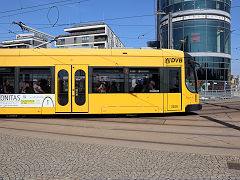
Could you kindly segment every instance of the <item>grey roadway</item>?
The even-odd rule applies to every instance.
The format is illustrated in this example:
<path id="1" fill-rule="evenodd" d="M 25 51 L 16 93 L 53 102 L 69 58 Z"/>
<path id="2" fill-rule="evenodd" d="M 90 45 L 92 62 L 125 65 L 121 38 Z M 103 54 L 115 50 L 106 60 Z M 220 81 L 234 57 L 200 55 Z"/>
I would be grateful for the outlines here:
<path id="1" fill-rule="evenodd" d="M 131 117 L 104 117 L 84 116 L 68 118 L 54 117 L 39 117 L 35 118 L 31 117 L 21 118 L 0 118 L 0 179 L 99 179 L 204 179 L 240 179 L 240 170 L 232 169 L 228 168 L 228 163 L 240 163 L 240 99 L 235 99 L 218 102 L 204 102 L 204 106 L 203 110 L 195 113 L 187 114 L 159 115 L 129 116 Z"/>

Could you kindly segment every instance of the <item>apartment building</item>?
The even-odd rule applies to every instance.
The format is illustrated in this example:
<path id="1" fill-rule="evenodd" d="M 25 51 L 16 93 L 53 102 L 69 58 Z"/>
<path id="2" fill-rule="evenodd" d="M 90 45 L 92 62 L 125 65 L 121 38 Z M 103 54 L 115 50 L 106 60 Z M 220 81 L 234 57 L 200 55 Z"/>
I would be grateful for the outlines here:
<path id="1" fill-rule="evenodd" d="M 103 23 L 93 23 L 89 24 L 77 25 L 72 28 L 65 28 L 64 31 L 69 33 L 60 35 L 56 43 L 55 44 L 57 48 L 103 48 L 107 49 L 116 48 L 123 48 L 124 46 L 122 42 L 120 40 L 109 27 L 107 24 Z"/>
<path id="2" fill-rule="evenodd" d="M 48 39 L 44 37 L 41 37 L 41 36 L 34 33 L 26 33 L 24 34 L 17 34 L 15 40 L 10 40 L 2 41 L 1 45 L 2 47 L 0 48 L 34 48 L 39 45 L 43 43 L 48 42 Z M 42 46 L 40 47 L 42 48 L 51 48 L 51 44 L 47 44 Z"/>

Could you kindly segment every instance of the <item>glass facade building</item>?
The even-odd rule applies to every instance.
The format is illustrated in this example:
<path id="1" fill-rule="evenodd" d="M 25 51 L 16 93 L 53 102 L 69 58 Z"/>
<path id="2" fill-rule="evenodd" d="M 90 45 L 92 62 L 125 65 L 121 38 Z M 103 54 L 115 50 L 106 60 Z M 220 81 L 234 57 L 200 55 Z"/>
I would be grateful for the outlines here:
<path id="1" fill-rule="evenodd" d="M 201 64 L 202 69 L 198 69 L 199 89 L 203 91 L 214 90 L 224 90 L 230 88 L 231 66 L 231 32 L 230 27 L 231 19 L 230 14 L 231 0 L 161 0 L 161 8 L 166 14 L 162 16 L 160 23 L 161 43 L 163 48 L 168 48 L 168 14 L 172 12 L 172 21 L 173 35 L 172 39 L 174 49 L 182 50 L 189 53 L 195 60 Z"/>

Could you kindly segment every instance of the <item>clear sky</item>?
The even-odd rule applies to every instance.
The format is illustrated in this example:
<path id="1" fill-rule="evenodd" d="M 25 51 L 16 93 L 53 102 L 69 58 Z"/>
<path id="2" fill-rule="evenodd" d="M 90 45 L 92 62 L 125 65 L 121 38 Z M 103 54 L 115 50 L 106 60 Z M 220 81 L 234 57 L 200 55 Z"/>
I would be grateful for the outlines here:
<path id="1" fill-rule="evenodd" d="M 147 41 L 155 39 L 155 27 L 154 4 L 154 0 L 7 0 L 9 1 L 4 0 L 1 4 L 0 9 L 0 41 L 14 39 L 15 37 L 15 33 L 21 33 L 21 29 L 16 25 L 10 24 L 14 21 L 21 21 L 31 27 L 52 35 L 57 36 L 60 34 L 64 34 L 64 28 L 73 27 L 73 23 L 86 23 L 103 21 L 108 24 L 113 31 L 120 39 L 126 47 L 135 48 L 145 47 Z M 232 19 L 232 74 L 236 75 L 240 75 L 240 19 L 240 0 L 233 0 L 232 5 L 234 7 L 231 11 Z"/>

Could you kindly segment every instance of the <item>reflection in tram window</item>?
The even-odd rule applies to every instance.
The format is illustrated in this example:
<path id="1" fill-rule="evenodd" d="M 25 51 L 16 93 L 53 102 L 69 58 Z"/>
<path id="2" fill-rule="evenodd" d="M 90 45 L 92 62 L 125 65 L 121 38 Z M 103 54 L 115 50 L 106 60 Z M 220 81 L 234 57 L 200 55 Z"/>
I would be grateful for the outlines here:
<path id="1" fill-rule="evenodd" d="M 180 93 L 180 87 L 181 89 L 180 84 L 180 69 L 178 70 L 171 70 L 173 69 L 169 70 L 169 92 L 172 93 Z"/>
<path id="2" fill-rule="evenodd" d="M 63 106 L 67 105 L 68 103 L 68 94 L 69 88 L 68 83 L 69 79 L 68 72 L 65 70 L 60 70 L 58 73 L 58 83 L 57 81 L 58 85 L 58 103 Z"/>
<path id="3" fill-rule="evenodd" d="M 86 90 L 85 83 L 86 79 L 85 78 L 85 72 L 82 70 L 77 70 L 75 73 L 75 103 L 78 105 L 84 105 L 86 100 L 86 93 L 85 88 Z"/>
<path id="4" fill-rule="evenodd" d="M 0 70 L 0 94 L 4 93 L 5 94 L 10 94 L 14 93 L 14 68 L 7 68 L 1 67 Z"/>
<path id="5" fill-rule="evenodd" d="M 40 94 L 51 93 L 51 75 L 50 68 L 20 68 L 19 85 L 19 92 L 22 93 L 31 94 L 35 93 Z"/>
<path id="6" fill-rule="evenodd" d="M 185 78 L 186 86 L 190 92 L 196 93 L 197 92 L 196 81 L 196 77 L 194 64 L 190 62 L 192 61 L 188 60 L 185 60 Z M 198 71 L 201 73 L 201 70 Z"/>
<path id="7" fill-rule="evenodd" d="M 93 71 L 93 93 L 124 93 L 124 77 L 123 68 L 94 68 Z"/>
<path id="8" fill-rule="evenodd" d="M 136 93 L 156 93 L 160 92 L 160 80 L 159 69 L 157 68 L 130 68 L 129 71 L 129 92 Z"/>

